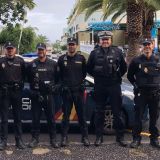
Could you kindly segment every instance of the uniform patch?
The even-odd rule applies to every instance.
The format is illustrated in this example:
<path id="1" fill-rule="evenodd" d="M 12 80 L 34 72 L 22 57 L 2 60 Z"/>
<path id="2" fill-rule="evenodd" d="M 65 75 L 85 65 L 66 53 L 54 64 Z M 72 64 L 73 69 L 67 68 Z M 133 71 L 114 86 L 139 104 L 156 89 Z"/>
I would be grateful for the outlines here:
<path id="1" fill-rule="evenodd" d="M 2 68 L 5 68 L 5 64 L 3 62 L 2 64 Z"/>
<path id="2" fill-rule="evenodd" d="M 35 69 L 36 65 L 35 62 L 34 64 L 33 62 L 32 67 L 34 67 Z"/>
<path id="3" fill-rule="evenodd" d="M 66 62 L 65 60 L 64 65 L 67 66 L 67 61 Z"/>
<path id="4" fill-rule="evenodd" d="M 144 69 L 145 74 L 146 73 L 148 73 L 148 68 L 146 66 Z"/>
<path id="5" fill-rule="evenodd" d="M 20 67 L 20 64 L 14 64 L 12 65 Z"/>
<path id="6" fill-rule="evenodd" d="M 41 69 L 37 69 L 39 70 L 37 71 L 44 72 L 48 70 L 44 68 L 40 68 Z"/>
<path id="7" fill-rule="evenodd" d="M 39 75 L 37 72 L 35 75 L 38 79 Z"/>
<path id="8" fill-rule="evenodd" d="M 112 49 L 112 53 L 115 53 L 115 50 Z"/>
<path id="9" fill-rule="evenodd" d="M 82 62 L 80 61 L 75 61 L 76 64 L 82 64 Z"/>

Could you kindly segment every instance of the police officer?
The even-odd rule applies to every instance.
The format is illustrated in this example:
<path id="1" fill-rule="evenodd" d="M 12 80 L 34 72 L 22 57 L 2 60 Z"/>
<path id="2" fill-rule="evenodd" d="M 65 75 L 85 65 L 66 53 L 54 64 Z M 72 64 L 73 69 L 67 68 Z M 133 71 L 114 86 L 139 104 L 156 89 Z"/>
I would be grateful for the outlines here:
<path id="1" fill-rule="evenodd" d="M 86 62 L 84 56 L 80 55 L 76 50 L 77 46 L 75 38 L 69 38 L 67 42 L 68 42 L 68 52 L 60 57 L 58 61 L 58 64 L 60 72 L 60 77 L 62 85 L 62 95 L 63 103 L 62 108 L 63 112 L 62 127 L 62 135 L 61 146 L 67 146 L 68 144 L 68 137 L 67 135 L 69 127 L 69 119 L 73 105 L 73 103 L 74 103 L 77 114 L 82 134 L 82 142 L 85 146 L 89 146 L 90 144 L 89 140 L 88 139 L 88 130 L 85 118 L 85 115 L 83 101 L 83 95 L 84 91 L 83 82 L 86 76 Z"/>
<path id="2" fill-rule="evenodd" d="M 45 113 L 48 124 L 49 133 L 50 137 L 50 143 L 52 147 L 57 148 L 58 148 L 58 144 L 56 140 L 56 126 L 54 117 L 55 113 L 55 109 L 54 98 L 55 88 L 57 81 L 57 67 L 56 62 L 46 57 L 46 45 L 43 43 L 39 43 L 38 45 L 37 43 L 37 48 L 38 58 L 32 61 L 28 68 L 28 73 L 29 77 L 28 77 L 30 85 L 31 90 L 32 110 L 32 139 L 29 145 L 32 148 L 37 146 L 39 142 L 40 124 L 40 119 L 42 111 L 42 107 L 43 108 Z"/>
<path id="3" fill-rule="evenodd" d="M 103 31 L 99 33 L 100 43 L 100 47 L 92 51 L 89 57 L 87 65 L 87 70 L 90 75 L 94 77 L 95 89 L 95 100 L 96 102 L 95 121 L 96 137 L 95 146 L 100 146 L 103 141 L 104 114 L 105 108 L 108 99 L 109 97 L 110 105 L 111 105 L 114 118 L 114 127 L 116 131 L 116 140 L 119 144 L 121 146 L 125 146 L 127 145 L 123 142 L 124 132 L 124 124 L 122 123 L 121 116 L 121 107 L 122 103 L 121 92 L 121 78 L 126 72 L 127 71 L 127 67 L 122 55 L 122 51 L 116 47 L 112 45 L 112 32 L 107 31 Z"/>
<path id="4" fill-rule="evenodd" d="M 149 109 L 150 121 L 149 125 L 150 137 L 150 144 L 156 148 L 160 148 L 159 141 L 158 143 L 158 138 L 159 134 L 158 129 L 156 126 L 158 117 L 159 117 L 159 99 L 160 93 L 159 95 L 160 83 L 160 64 L 159 57 L 154 56 L 152 53 L 153 49 L 153 45 L 152 40 L 148 39 L 147 39 L 143 41 L 143 45 L 144 49 L 143 50 L 143 54 L 133 59 L 129 66 L 128 73 L 127 75 L 128 79 L 134 87 L 134 91 L 135 97 L 134 101 L 135 103 L 135 124 L 133 130 L 133 141 L 130 146 L 133 148 L 137 148 L 140 144 L 141 140 L 141 138 L 140 134 L 142 130 L 142 121 L 144 110 L 144 109 L 147 105 Z"/>
<path id="5" fill-rule="evenodd" d="M 15 55 L 16 53 L 16 49 L 15 45 L 11 42 L 7 42 L 4 47 L 5 47 L 6 52 L 6 56 L 0 59 L 0 80 L 1 100 L 1 105 L 0 109 L 1 119 L 1 135 L 0 150 L 4 150 L 5 149 L 7 145 L 8 131 L 8 117 L 9 109 L 12 105 L 12 109 L 14 121 L 15 135 L 16 145 L 19 149 L 23 149 L 26 147 L 25 146 L 22 140 L 21 116 L 21 111 L 22 107 L 21 100 L 21 92 L 23 88 L 24 79 L 25 75 L 25 67 L 24 60 L 21 58 Z"/>

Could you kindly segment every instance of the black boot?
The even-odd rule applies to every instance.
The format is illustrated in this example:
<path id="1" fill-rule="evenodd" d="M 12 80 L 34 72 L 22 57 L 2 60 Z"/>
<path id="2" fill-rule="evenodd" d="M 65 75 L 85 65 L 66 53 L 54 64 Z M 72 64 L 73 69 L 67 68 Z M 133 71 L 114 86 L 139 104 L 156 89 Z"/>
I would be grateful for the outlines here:
<path id="1" fill-rule="evenodd" d="M 116 143 L 117 142 L 119 146 L 124 147 L 128 146 L 127 145 L 124 141 L 124 137 L 117 137 L 116 139 Z"/>
<path id="2" fill-rule="evenodd" d="M 88 138 L 89 137 L 82 137 L 82 140 L 81 141 L 84 145 L 85 146 L 87 147 L 90 146 L 90 142 Z"/>
<path id="3" fill-rule="evenodd" d="M 62 136 L 61 143 L 61 147 L 65 147 L 69 145 L 68 142 L 68 137 L 66 136 Z"/>
<path id="4" fill-rule="evenodd" d="M 16 143 L 16 147 L 19 149 L 25 149 L 26 147 L 21 138 L 15 138 Z"/>
<path id="5" fill-rule="evenodd" d="M 141 140 L 137 139 L 135 139 L 131 142 L 130 147 L 133 148 L 138 148 L 140 146 L 141 142 Z"/>
<path id="6" fill-rule="evenodd" d="M 39 142 L 38 138 L 34 138 L 34 136 L 29 144 L 29 148 L 33 148 L 37 147 Z"/>
<path id="7" fill-rule="evenodd" d="M 103 142 L 103 137 L 101 136 L 97 136 L 94 144 L 96 145 L 94 146 L 100 146 Z"/>
<path id="8" fill-rule="evenodd" d="M 6 150 L 5 149 L 7 146 L 7 141 L 5 140 L 1 140 L 0 143 L 0 151 Z"/>
<path id="9" fill-rule="evenodd" d="M 59 148 L 59 144 L 57 142 L 55 137 L 54 139 L 50 139 L 50 143 L 53 148 Z"/>
<path id="10" fill-rule="evenodd" d="M 152 138 L 154 139 L 150 139 L 150 145 L 151 145 L 156 148 L 160 149 L 160 145 L 158 139 L 159 138 Z"/>

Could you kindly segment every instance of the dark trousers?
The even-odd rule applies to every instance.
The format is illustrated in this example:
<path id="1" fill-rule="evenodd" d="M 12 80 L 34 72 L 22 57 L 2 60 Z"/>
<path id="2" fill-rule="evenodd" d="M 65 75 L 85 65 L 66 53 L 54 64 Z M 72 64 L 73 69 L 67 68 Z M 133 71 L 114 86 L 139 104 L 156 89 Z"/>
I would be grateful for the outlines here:
<path id="1" fill-rule="evenodd" d="M 135 122 L 133 130 L 133 138 L 136 139 L 141 140 L 141 138 L 140 134 L 142 130 L 142 122 L 144 111 L 146 106 L 148 106 L 149 110 L 150 121 L 149 126 L 149 130 L 151 135 L 150 138 L 156 138 L 160 135 L 159 134 L 156 124 L 157 124 L 157 120 L 159 116 L 159 98 L 158 96 L 154 96 L 152 93 L 150 94 L 146 92 L 147 93 L 143 93 L 137 94 L 136 93 L 134 101 L 135 103 Z"/>
<path id="2" fill-rule="evenodd" d="M 69 128 L 69 120 L 72 108 L 74 103 L 75 107 L 77 113 L 78 119 L 82 134 L 83 137 L 88 137 L 88 129 L 87 124 L 85 118 L 84 102 L 83 97 L 83 91 L 73 91 L 75 92 L 70 91 L 69 93 L 67 92 L 63 92 L 62 96 L 63 102 L 62 109 L 63 113 L 62 126 L 62 136 L 67 136 L 67 135 Z"/>
<path id="3" fill-rule="evenodd" d="M 3 140 L 7 140 L 8 134 L 8 117 L 9 109 L 12 105 L 12 109 L 14 121 L 15 137 L 16 138 L 18 139 L 21 138 L 22 133 L 21 120 L 21 111 L 22 107 L 21 98 L 21 91 L 8 91 L 10 92 L 6 95 L 3 95 L 3 92 L 2 94 L 0 110 L 1 118 L 1 139 Z"/>
<path id="4" fill-rule="evenodd" d="M 124 132 L 124 125 L 122 122 L 121 116 L 122 102 L 121 92 L 121 88 L 119 84 L 117 84 L 115 85 L 109 86 L 95 85 L 95 99 L 96 103 L 95 118 L 95 126 L 96 136 L 99 137 L 103 135 L 104 122 L 105 114 L 106 107 L 105 107 L 109 98 L 109 103 L 111 106 L 111 107 L 113 114 L 114 121 L 113 123 L 113 127 L 115 128 L 117 136 L 117 138 L 120 137 L 122 137 Z"/>
<path id="5" fill-rule="evenodd" d="M 40 130 L 40 120 L 42 111 L 42 107 L 44 109 L 44 113 L 45 113 L 48 125 L 49 132 L 50 138 L 51 139 L 57 138 L 56 137 L 56 131 L 55 116 L 54 118 L 55 114 L 55 104 L 53 95 L 43 95 L 44 100 L 43 101 L 39 101 L 38 98 L 32 98 L 32 137 L 37 139 L 39 138 Z"/>

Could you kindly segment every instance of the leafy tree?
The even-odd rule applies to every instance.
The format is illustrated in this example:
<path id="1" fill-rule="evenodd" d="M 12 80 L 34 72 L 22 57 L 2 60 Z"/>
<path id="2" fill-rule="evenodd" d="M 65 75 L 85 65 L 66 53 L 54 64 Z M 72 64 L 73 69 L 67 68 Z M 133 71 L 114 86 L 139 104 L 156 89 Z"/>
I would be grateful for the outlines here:
<path id="1" fill-rule="evenodd" d="M 62 51 L 63 51 L 67 50 L 67 45 L 62 45 L 64 46 L 61 46 Z"/>
<path id="2" fill-rule="evenodd" d="M 2 23 L 3 24 L 8 24 L 6 25 L 11 26 L 16 23 L 21 23 L 19 22 L 25 20 L 26 10 L 29 9 L 33 9 L 35 6 L 35 2 L 34 4 L 33 0 L 0 0 L 0 20 Z"/>
<path id="3" fill-rule="evenodd" d="M 24 28 L 23 30 L 20 46 L 20 54 L 22 53 L 35 51 L 36 42 L 37 36 L 34 28 L 30 27 L 26 27 L 28 28 Z M 0 36 L 0 45 L 4 46 L 3 45 L 8 41 L 11 41 L 12 42 L 17 46 L 18 46 L 20 35 L 21 30 L 20 26 L 17 26 L 11 29 L 12 28 L 5 28 L 1 31 Z"/>
<path id="4" fill-rule="evenodd" d="M 48 43 L 49 41 L 47 37 L 43 35 L 38 35 L 36 38 L 36 44 L 39 43 Z"/>

